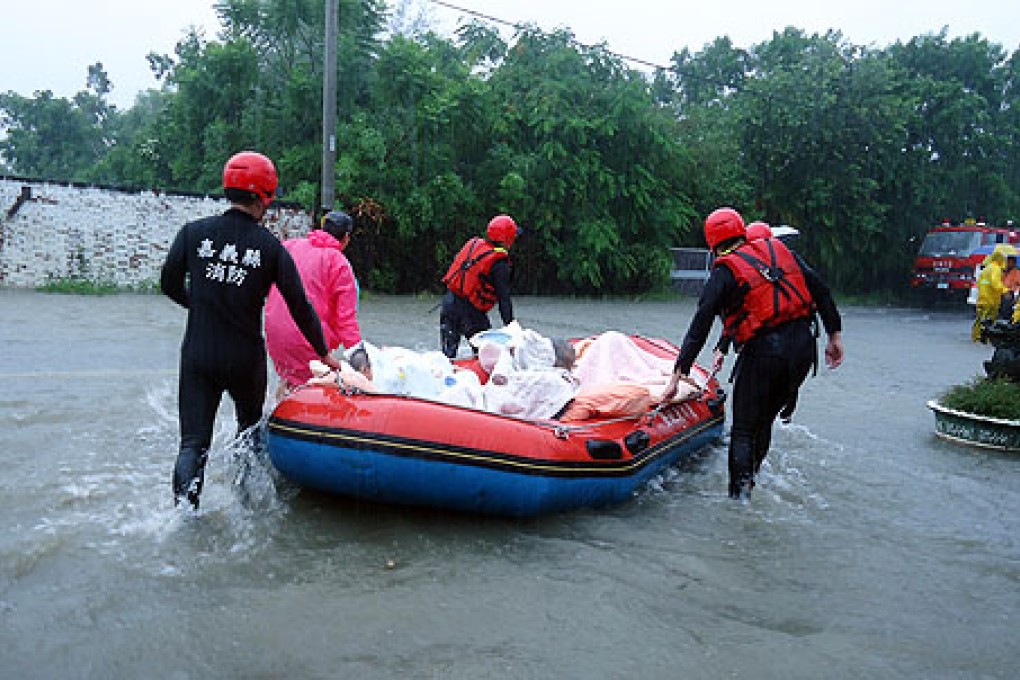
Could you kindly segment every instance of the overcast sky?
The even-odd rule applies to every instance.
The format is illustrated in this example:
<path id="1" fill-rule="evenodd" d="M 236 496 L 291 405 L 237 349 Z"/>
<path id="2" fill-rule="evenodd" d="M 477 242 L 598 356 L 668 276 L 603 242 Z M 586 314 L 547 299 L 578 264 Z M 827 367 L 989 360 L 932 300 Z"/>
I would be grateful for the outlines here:
<path id="1" fill-rule="evenodd" d="M 881 47 L 947 27 L 951 38 L 977 33 L 1013 52 L 1020 46 L 1020 0 L 829 0 L 732 0 L 728 2 L 667 0 L 449 0 L 452 4 L 512 22 L 530 22 L 547 31 L 567 27 L 584 43 L 606 42 L 611 51 L 666 66 L 673 52 L 687 46 L 694 53 L 719 36 L 728 35 L 737 47 L 746 47 L 769 39 L 774 31 L 793 25 L 810 33 L 836 29 L 851 43 Z M 0 38 L 0 93 L 12 90 L 26 96 L 45 88 L 65 98 L 84 88 L 88 65 L 101 61 L 115 87 L 110 99 L 121 108 L 130 106 L 137 91 L 156 86 L 144 56 L 149 52 L 170 53 L 190 25 L 202 28 L 209 39 L 219 30 L 211 0 L 22 0 L 3 4 L 4 33 Z M 462 14 L 422 0 L 415 1 L 430 7 L 430 13 L 441 28 L 453 28 Z"/>

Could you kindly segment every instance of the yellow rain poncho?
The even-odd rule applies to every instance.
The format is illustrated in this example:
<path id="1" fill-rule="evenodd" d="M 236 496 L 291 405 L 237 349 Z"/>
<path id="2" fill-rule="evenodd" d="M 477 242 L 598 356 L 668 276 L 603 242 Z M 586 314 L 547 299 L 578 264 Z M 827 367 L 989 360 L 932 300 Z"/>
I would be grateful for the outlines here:
<path id="1" fill-rule="evenodd" d="M 985 258 L 977 283 L 978 295 L 976 306 L 976 316 L 972 331 L 972 339 L 977 342 L 980 338 L 980 331 L 981 321 L 997 319 L 1003 294 L 1008 291 L 1003 281 L 1003 270 L 1006 264 L 1006 256 L 1010 254 L 1016 254 L 1016 249 L 1008 244 L 999 244 L 994 249 L 992 253 Z"/>

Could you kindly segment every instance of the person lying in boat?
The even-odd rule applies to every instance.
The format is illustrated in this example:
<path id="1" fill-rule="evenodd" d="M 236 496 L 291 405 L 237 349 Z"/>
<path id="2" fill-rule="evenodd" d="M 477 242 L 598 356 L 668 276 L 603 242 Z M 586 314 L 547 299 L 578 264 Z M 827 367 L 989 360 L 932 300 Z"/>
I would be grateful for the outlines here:
<path id="1" fill-rule="evenodd" d="M 481 377 L 486 381 L 499 360 L 505 355 L 504 361 L 508 362 L 503 370 L 539 370 L 553 368 L 572 370 L 576 360 L 576 350 L 570 341 L 561 337 L 546 338 L 528 329 L 519 339 L 510 342 L 481 340 L 478 345 L 478 358 L 482 373 Z"/>
<path id="2" fill-rule="evenodd" d="M 402 347 L 377 347 L 365 341 L 359 346 L 349 350 L 342 361 L 339 375 L 314 362 L 309 364 L 314 376 L 308 384 L 337 384 L 349 391 L 372 394 L 389 394 L 435 400 L 473 408 L 482 408 L 483 402 L 479 380 L 472 374 L 474 384 L 465 379 L 470 372 L 459 369 L 439 352 L 418 352 Z"/>
<path id="3" fill-rule="evenodd" d="M 367 351 L 363 346 L 359 346 L 350 352 L 347 358 L 347 362 L 353 370 L 363 375 L 370 382 L 373 378 L 373 373 L 370 359 Z"/>
<path id="4" fill-rule="evenodd" d="M 313 376 L 306 384 L 326 384 L 339 385 L 345 389 L 359 393 L 373 394 L 380 392 L 372 382 L 373 373 L 367 352 L 362 346 L 351 351 L 345 359 L 341 360 L 339 373 L 320 362 L 314 360 L 308 363 Z"/>
<path id="5" fill-rule="evenodd" d="M 563 368 L 567 370 L 573 370 L 576 363 L 577 354 L 574 345 L 564 338 L 553 338 L 551 341 L 553 346 L 554 354 L 554 367 Z"/>
<path id="6" fill-rule="evenodd" d="M 505 329 L 483 333 L 473 340 L 477 347 L 484 383 L 485 408 L 491 412 L 522 418 L 557 419 L 567 422 L 643 414 L 651 410 L 672 373 L 673 361 L 653 355 L 641 349 L 628 335 L 611 330 L 579 342 L 577 346 L 563 338 L 544 338 L 530 329 Z M 677 396 L 681 400 L 689 398 L 699 391 L 692 387 Z M 535 367 L 525 369 L 522 364 Z"/>
<path id="7" fill-rule="evenodd" d="M 480 364 L 490 377 L 483 387 L 486 410 L 497 414 L 530 419 L 550 419 L 560 414 L 577 392 L 579 384 L 572 374 L 569 367 L 573 358 L 573 350 L 568 341 L 558 339 L 550 344 L 560 350 L 551 354 L 554 358 L 551 366 L 534 368 L 520 368 L 515 361 L 513 352 L 506 346 L 498 346 L 498 352 L 492 353 L 490 345 L 484 345 L 485 351 L 479 351 Z M 490 363 L 492 356 L 496 357 L 495 363 Z"/>
<path id="8" fill-rule="evenodd" d="M 673 370 L 673 361 L 642 350 L 632 338 L 620 332 L 612 330 L 578 342 L 576 347 L 577 361 L 573 372 L 579 383 L 579 389 L 560 415 L 559 420 L 569 422 L 639 415 L 646 413 L 653 409 Z M 682 401 L 696 396 L 700 391 L 686 383 L 673 400 Z"/>

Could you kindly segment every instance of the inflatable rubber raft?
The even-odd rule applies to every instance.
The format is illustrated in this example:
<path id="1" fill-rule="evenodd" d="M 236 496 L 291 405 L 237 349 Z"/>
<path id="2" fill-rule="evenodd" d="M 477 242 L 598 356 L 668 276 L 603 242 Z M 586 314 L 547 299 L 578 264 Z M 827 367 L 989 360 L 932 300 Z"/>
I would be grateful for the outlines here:
<path id="1" fill-rule="evenodd" d="M 595 508 L 625 502 L 653 477 L 719 439 L 723 429 L 725 396 L 717 381 L 698 366 L 691 372 L 707 381 L 705 389 L 695 397 L 639 414 L 566 423 L 553 420 L 525 420 L 413 397 L 382 394 L 350 394 L 335 385 L 306 385 L 279 403 L 268 421 L 267 443 L 271 462 L 284 476 L 302 487 L 375 502 L 430 507 L 490 515 L 525 517 L 586 507 Z M 633 338 L 662 357 L 675 357 L 678 348 L 664 340 Z"/>

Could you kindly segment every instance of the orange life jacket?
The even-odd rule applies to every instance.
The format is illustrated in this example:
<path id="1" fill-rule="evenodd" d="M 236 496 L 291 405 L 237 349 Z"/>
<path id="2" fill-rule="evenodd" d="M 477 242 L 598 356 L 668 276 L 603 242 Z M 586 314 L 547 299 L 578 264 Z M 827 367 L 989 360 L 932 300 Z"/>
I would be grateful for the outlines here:
<path id="1" fill-rule="evenodd" d="M 724 310 L 723 317 L 726 333 L 742 346 L 762 329 L 773 328 L 788 321 L 810 317 L 815 308 L 803 274 L 794 256 L 779 239 L 770 238 L 747 242 L 736 249 L 717 258 L 714 266 L 726 266 L 732 273 L 744 295 L 732 307 Z"/>
<path id="2" fill-rule="evenodd" d="M 508 253 L 505 249 L 492 246 L 489 242 L 481 238 L 475 237 L 466 242 L 454 259 L 442 281 L 455 294 L 466 299 L 480 311 L 486 312 L 493 308 L 497 300 L 496 293 L 489 276 L 493 265 L 497 262 L 508 258 Z"/>

